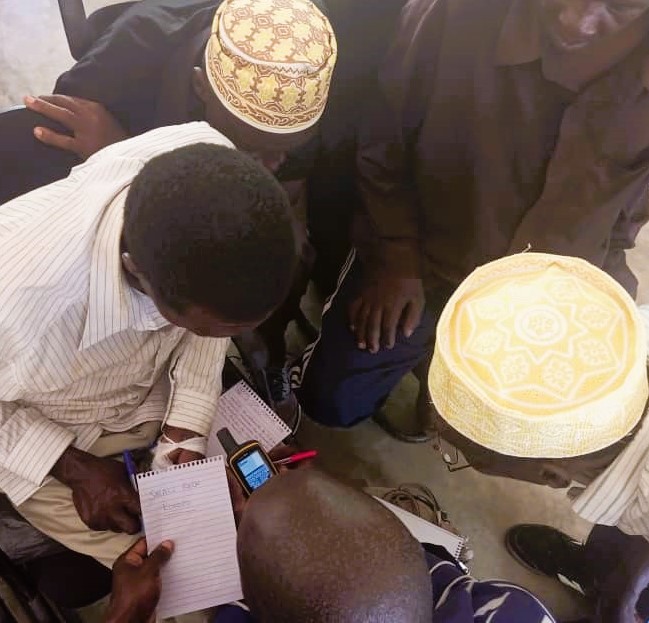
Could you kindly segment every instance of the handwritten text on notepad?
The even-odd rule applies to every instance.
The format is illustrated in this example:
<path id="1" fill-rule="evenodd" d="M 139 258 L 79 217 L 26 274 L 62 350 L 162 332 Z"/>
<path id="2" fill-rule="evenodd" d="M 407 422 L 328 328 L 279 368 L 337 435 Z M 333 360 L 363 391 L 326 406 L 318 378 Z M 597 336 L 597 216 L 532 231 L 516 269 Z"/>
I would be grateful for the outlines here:
<path id="1" fill-rule="evenodd" d="M 223 459 L 218 457 L 161 471 L 137 476 L 147 541 L 151 549 L 167 538 L 175 543 L 174 555 L 162 571 L 162 593 L 158 610 L 159 616 L 165 618 L 237 600 L 242 597 L 236 553 L 236 531 Z"/>
<path id="2" fill-rule="evenodd" d="M 155 499 L 161 497 L 176 495 L 177 494 L 191 491 L 201 486 L 201 480 L 193 480 L 191 481 L 183 482 L 179 487 L 163 488 L 151 490 L 148 494 L 151 497 Z"/>

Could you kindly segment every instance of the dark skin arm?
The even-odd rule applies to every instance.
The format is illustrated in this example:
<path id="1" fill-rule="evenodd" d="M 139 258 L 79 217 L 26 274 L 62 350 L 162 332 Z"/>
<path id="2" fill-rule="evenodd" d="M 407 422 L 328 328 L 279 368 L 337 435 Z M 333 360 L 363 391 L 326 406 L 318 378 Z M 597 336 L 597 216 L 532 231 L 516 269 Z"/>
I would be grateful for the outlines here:
<path id="1" fill-rule="evenodd" d="M 130 534 L 136 534 L 140 529 L 140 507 L 138 494 L 132 487 L 123 464 L 112 459 L 96 457 L 71 446 L 64 452 L 51 471 L 51 475 L 71 489 L 75 507 L 82 521 L 92 530 L 108 530 Z"/>
<path id="2" fill-rule="evenodd" d="M 100 458 L 70 446 L 62 455 L 51 470 L 51 475 L 72 489 L 73 501 L 81 519 L 90 529 L 98 531 L 109 530 L 120 533 L 135 534 L 140 531 L 140 508 L 139 497 L 130 482 L 123 463 L 109 458 Z M 201 454 L 185 450 L 178 450 L 170 455 L 170 459 L 176 464 L 188 462 L 205 458 Z M 165 427 L 165 432 L 173 441 L 180 441 L 197 435 L 191 431 L 173 427 Z"/>

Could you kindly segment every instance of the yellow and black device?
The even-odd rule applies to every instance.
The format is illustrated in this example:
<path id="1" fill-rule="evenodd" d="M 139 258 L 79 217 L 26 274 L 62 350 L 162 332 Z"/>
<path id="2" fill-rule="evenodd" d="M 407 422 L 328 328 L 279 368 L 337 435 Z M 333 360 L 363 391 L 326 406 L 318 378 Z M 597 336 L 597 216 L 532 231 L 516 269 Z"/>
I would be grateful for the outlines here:
<path id="1" fill-rule="evenodd" d="M 217 437 L 226 453 L 226 462 L 248 496 L 255 490 L 261 486 L 274 475 L 279 472 L 270 458 L 257 441 L 251 440 L 239 445 L 226 427 L 217 431 Z"/>

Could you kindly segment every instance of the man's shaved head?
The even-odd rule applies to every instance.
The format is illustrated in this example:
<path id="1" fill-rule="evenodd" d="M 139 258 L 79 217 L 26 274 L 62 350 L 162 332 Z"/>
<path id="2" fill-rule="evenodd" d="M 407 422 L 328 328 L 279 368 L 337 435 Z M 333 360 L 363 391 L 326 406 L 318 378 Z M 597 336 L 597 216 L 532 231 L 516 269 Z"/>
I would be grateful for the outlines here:
<path id="1" fill-rule="evenodd" d="M 362 623 L 406 621 L 410 623 L 430 622 L 433 608 L 431 586 L 422 548 L 395 516 L 370 497 L 346 486 L 316 470 L 297 470 L 275 477 L 252 495 L 239 526 L 238 551 L 244 595 L 254 617 L 259 622 L 306 623 Z"/>

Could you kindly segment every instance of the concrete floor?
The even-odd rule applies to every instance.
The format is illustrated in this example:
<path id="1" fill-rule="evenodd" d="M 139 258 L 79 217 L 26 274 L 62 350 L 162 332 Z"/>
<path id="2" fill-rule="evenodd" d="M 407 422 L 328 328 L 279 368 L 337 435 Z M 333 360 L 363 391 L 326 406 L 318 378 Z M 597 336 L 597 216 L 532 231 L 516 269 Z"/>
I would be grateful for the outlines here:
<path id="1" fill-rule="evenodd" d="M 516 522 L 544 522 L 565 530 L 579 538 L 587 534 L 589 526 L 574 516 L 562 492 L 486 476 L 467 470 L 454 474 L 448 472 L 438 455 L 428 445 L 412 446 L 392 440 L 370 421 L 351 431 L 331 431 L 307 423 L 300 434 L 304 442 L 320 449 L 323 463 L 328 469 L 349 479 L 389 486 L 405 482 L 422 482 L 432 489 L 455 523 L 470 539 L 476 555 L 471 570 L 479 578 L 505 578 L 519 583 L 537 594 L 562 620 L 582 613 L 583 604 L 573 593 L 553 582 L 527 572 L 510 559 L 501 544 L 504 531 Z M 0 108 L 20 103 L 24 95 L 50 92 L 56 76 L 71 64 L 55 0 L 0 0 Z M 646 229 L 641 236 L 638 247 L 631 255 L 632 265 L 641 282 L 640 301 L 649 302 L 649 274 L 647 262 L 649 255 L 649 233 Z M 416 389 L 415 381 L 409 378 L 404 381 L 390 401 L 389 408 L 396 417 L 406 418 L 411 413 Z"/>

